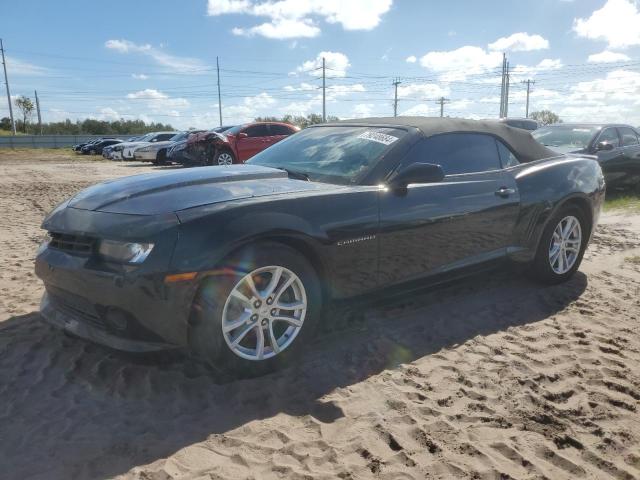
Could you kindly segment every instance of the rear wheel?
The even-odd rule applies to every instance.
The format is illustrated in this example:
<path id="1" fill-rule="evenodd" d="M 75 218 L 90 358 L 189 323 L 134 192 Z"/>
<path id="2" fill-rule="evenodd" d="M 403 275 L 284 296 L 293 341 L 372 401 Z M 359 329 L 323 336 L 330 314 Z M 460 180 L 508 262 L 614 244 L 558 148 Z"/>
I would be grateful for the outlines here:
<path id="1" fill-rule="evenodd" d="M 199 355 L 215 366 L 231 370 L 242 375 L 258 375 L 289 364 L 314 334 L 321 305 L 321 296 L 319 280 L 315 271 L 302 255 L 289 247 L 274 243 L 262 243 L 244 249 L 224 262 L 223 274 L 204 280 L 194 304 L 190 340 L 192 346 Z"/>
<path id="2" fill-rule="evenodd" d="M 532 267 L 532 273 L 538 280 L 552 284 L 563 282 L 571 278 L 579 268 L 587 245 L 589 230 L 584 213 L 579 208 L 571 206 L 563 208 L 552 217 L 544 231 Z"/>

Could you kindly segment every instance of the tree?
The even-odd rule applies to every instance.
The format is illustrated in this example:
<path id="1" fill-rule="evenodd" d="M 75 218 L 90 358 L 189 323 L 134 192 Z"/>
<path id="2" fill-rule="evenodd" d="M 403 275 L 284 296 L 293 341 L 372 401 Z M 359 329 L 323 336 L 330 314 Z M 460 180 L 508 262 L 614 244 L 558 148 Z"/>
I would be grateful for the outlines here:
<path id="1" fill-rule="evenodd" d="M 562 123 L 561 118 L 555 113 L 549 110 L 541 110 L 543 111 L 532 112 L 529 117 L 537 122 L 543 126 L 558 123 Z"/>
<path id="2" fill-rule="evenodd" d="M 11 121 L 9 117 L 2 117 L 4 118 L 0 119 L 0 130 L 7 130 L 7 131 L 12 129 Z"/>
<path id="3" fill-rule="evenodd" d="M 17 108 L 22 112 L 23 120 L 23 132 L 26 133 L 27 120 L 31 115 L 35 107 L 33 103 L 29 98 L 24 96 L 19 96 L 14 102 Z"/>
<path id="4" fill-rule="evenodd" d="M 287 114 L 280 118 L 274 116 L 256 117 L 254 121 L 281 122 L 292 124 L 304 129 L 312 125 L 323 123 L 321 115 L 312 113 L 306 116 L 302 116 Z M 327 116 L 327 122 L 332 122 L 340 120 L 335 116 Z"/>

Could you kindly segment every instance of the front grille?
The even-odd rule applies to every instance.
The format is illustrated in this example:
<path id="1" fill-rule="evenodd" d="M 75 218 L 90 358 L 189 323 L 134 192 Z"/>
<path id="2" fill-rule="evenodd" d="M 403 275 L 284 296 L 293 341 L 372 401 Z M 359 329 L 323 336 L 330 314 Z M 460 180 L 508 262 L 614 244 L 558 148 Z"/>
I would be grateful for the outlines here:
<path id="1" fill-rule="evenodd" d="M 51 240 L 49 244 L 50 247 L 72 253 L 83 255 L 90 255 L 94 250 L 96 243 L 96 239 L 91 237 L 76 235 L 59 233 L 55 232 L 50 232 Z"/>
<path id="2" fill-rule="evenodd" d="M 83 298 L 52 286 L 47 286 L 47 292 L 49 293 L 51 301 L 55 308 L 76 319 L 100 329 L 107 329 L 100 315 L 92 304 Z"/>

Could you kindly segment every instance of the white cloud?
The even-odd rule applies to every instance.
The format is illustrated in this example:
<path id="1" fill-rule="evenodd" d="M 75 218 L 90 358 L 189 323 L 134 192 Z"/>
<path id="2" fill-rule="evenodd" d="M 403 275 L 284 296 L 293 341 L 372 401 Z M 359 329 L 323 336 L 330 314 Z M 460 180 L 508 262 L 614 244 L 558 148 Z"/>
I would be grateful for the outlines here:
<path id="1" fill-rule="evenodd" d="M 373 111 L 374 105 L 370 103 L 365 104 L 357 104 L 353 109 L 351 116 L 353 118 L 362 118 L 371 117 Z"/>
<path id="2" fill-rule="evenodd" d="M 518 81 L 518 76 L 534 76 L 539 73 L 559 69 L 563 67 L 563 62 L 559 59 L 544 59 L 537 64 L 533 66 L 521 65 L 517 65 L 509 70 L 510 71 L 514 81 Z"/>
<path id="3" fill-rule="evenodd" d="M 579 37 L 597 40 L 605 40 L 610 48 L 625 48 L 636 45 L 640 45 L 640 12 L 635 1 L 625 0 L 608 0 L 602 8 L 593 12 L 589 18 L 579 18 L 574 20 L 573 29 Z"/>
<path id="4" fill-rule="evenodd" d="M 146 101 L 146 107 L 153 113 L 171 114 L 167 110 L 172 108 L 175 113 L 177 109 L 185 109 L 189 107 L 190 103 L 187 99 L 177 97 L 173 98 L 155 89 L 145 89 L 139 91 L 133 92 L 126 95 L 126 98 L 130 100 L 139 100 Z M 138 110 L 140 110 L 140 105 L 136 104 Z"/>
<path id="5" fill-rule="evenodd" d="M 126 40 L 111 39 L 105 42 L 105 48 L 124 54 L 135 53 L 145 55 L 151 58 L 160 65 L 182 73 L 193 74 L 206 73 L 210 68 L 200 60 L 187 57 L 180 57 L 168 54 L 161 49 L 154 47 L 149 44 L 139 44 Z"/>
<path id="6" fill-rule="evenodd" d="M 249 9 L 251 3 L 247 0 L 209 0 L 207 8 L 207 12 L 209 16 L 213 16 L 226 14 L 237 13 L 242 13 Z"/>
<path id="7" fill-rule="evenodd" d="M 616 62 L 629 61 L 630 57 L 622 53 L 606 50 L 599 53 L 589 55 L 588 60 L 589 63 L 612 63 Z"/>
<path id="8" fill-rule="evenodd" d="M 133 79 L 144 80 L 148 79 L 149 78 L 147 75 L 143 74 L 138 74 L 134 73 L 131 75 Z"/>
<path id="9" fill-rule="evenodd" d="M 432 106 L 427 104 L 421 103 L 423 104 L 418 104 L 411 107 L 405 110 L 400 112 L 400 116 L 432 116 L 436 113 L 436 109 Z M 439 116 L 439 110 L 438 113 Z"/>
<path id="10" fill-rule="evenodd" d="M 467 76 L 481 74 L 491 70 L 501 64 L 502 60 L 502 54 L 498 52 L 489 52 L 479 47 L 473 46 L 465 46 L 451 51 L 433 51 L 426 54 L 420 58 L 420 64 L 425 67 L 435 72 L 442 74 L 441 79 L 445 81 L 458 80 L 464 80 Z"/>
<path id="11" fill-rule="evenodd" d="M 107 107 L 101 109 L 99 118 L 105 120 L 119 120 L 121 117 L 119 113 L 115 110 L 113 108 Z"/>
<path id="12" fill-rule="evenodd" d="M 313 91 L 318 90 L 318 86 L 313 85 L 305 82 L 303 82 L 296 86 L 288 85 L 282 88 L 286 91 L 292 92 L 305 91 Z"/>
<path id="13" fill-rule="evenodd" d="M 398 97 L 400 98 L 423 97 L 435 99 L 435 98 L 449 95 L 450 91 L 449 87 L 443 87 L 434 83 L 428 83 L 426 84 L 408 84 L 404 85 L 400 84 L 398 88 Z"/>
<path id="14" fill-rule="evenodd" d="M 321 75 L 322 59 L 325 58 L 325 73 L 327 77 L 344 77 L 348 68 L 351 66 L 348 58 L 345 54 L 338 52 L 324 51 L 319 53 L 315 59 L 306 61 L 296 69 L 296 73 L 307 73 Z"/>
<path id="15" fill-rule="evenodd" d="M 508 37 L 503 37 L 488 45 L 489 50 L 502 52 L 511 51 L 532 51 L 545 49 L 549 48 L 549 41 L 537 34 L 531 35 L 525 32 L 519 32 L 513 34 Z"/>
<path id="16" fill-rule="evenodd" d="M 44 67 L 38 66 L 25 61 L 20 60 L 14 57 L 6 55 L 5 57 L 7 72 L 9 76 L 43 76 L 49 74 L 50 70 Z"/>
<path id="17" fill-rule="evenodd" d="M 383 15 L 391 8 L 392 0 L 271 0 L 262 1 L 244 0 L 208 0 L 207 15 L 214 16 L 229 14 L 243 14 L 268 18 L 267 22 L 247 28 L 236 27 L 231 31 L 238 35 L 261 35 L 269 38 L 284 39 L 316 36 L 321 32 L 316 21 L 321 19 L 330 24 L 339 24 L 346 30 L 371 30 L 379 24 Z"/>
<path id="18" fill-rule="evenodd" d="M 412 55 L 408 57 L 407 56 L 406 61 L 408 63 L 416 63 L 417 61 L 417 57 L 414 55 Z"/>
<path id="19" fill-rule="evenodd" d="M 258 35 L 273 39 L 310 38 L 317 36 L 321 30 L 313 24 L 311 20 L 301 20 L 279 19 L 271 22 L 268 22 L 245 29 L 245 28 L 234 27 L 231 32 L 235 35 L 251 37 Z"/>
<path id="20" fill-rule="evenodd" d="M 278 102 L 265 91 L 255 96 L 245 97 L 241 103 L 233 105 L 223 106 L 223 113 L 226 123 L 242 123 L 251 121 L 258 116 L 262 116 L 265 114 L 270 115 L 274 115 L 274 107 Z"/>
<path id="21" fill-rule="evenodd" d="M 155 89 L 147 89 L 127 94 L 126 98 L 133 99 L 164 99 L 168 98 L 168 96 Z"/>

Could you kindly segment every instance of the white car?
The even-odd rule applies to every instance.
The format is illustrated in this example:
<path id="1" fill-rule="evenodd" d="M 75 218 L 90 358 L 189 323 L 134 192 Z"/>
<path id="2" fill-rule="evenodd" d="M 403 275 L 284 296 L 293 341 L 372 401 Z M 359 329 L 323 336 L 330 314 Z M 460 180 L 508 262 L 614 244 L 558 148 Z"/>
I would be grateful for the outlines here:
<path id="1" fill-rule="evenodd" d="M 158 142 L 163 142 L 168 140 L 180 132 L 154 132 L 146 135 L 134 142 L 126 142 L 119 145 L 119 155 L 121 160 L 135 160 L 134 153 L 136 148 Z"/>
<path id="2" fill-rule="evenodd" d="M 140 146 L 136 147 L 133 152 L 135 159 L 144 162 L 151 162 L 155 164 L 164 164 L 166 161 L 167 151 L 177 142 L 187 139 L 192 132 L 187 131 L 185 132 L 181 132 L 176 134 L 168 140 L 164 141 L 158 141 Z"/>

